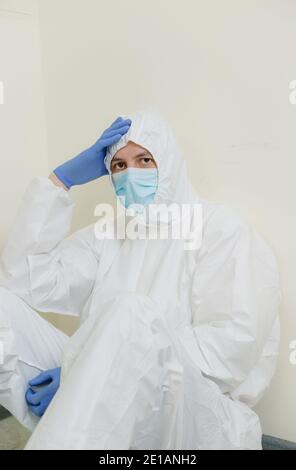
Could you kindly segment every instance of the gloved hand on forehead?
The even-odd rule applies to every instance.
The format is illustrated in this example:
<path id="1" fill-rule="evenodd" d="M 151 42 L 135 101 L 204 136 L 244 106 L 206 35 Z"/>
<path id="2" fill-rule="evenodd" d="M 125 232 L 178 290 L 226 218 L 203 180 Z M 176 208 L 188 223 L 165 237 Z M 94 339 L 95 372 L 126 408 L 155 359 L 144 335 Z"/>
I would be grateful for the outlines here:
<path id="1" fill-rule="evenodd" d="M 107 174 L 109 174 L 104 162 L 107 147 L 119 141 L 122 136 L 129 130 L 131 123 L 131 119 L 123 119 L 122 117 L 118 117 L 102 134 L 98 140 L 90 147 L 82 152 L 77 156 L 57 167 L 54 171 L 55 174 L 68 189 L 75 185 L 81 185 Z"/>

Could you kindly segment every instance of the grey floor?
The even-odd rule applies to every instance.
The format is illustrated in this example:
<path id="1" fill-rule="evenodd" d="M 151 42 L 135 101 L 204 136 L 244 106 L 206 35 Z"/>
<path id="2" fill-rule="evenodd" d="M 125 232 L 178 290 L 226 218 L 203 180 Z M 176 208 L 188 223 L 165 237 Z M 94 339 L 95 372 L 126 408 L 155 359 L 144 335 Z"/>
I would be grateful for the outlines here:
<path id="1" fill-rule="evenodd" d="M 25 428 L 19 424 L 15 418 L 10 416 L 0 421 L 0 450 L 19 450 L 23 449 L 27 441 L 30 436 L 30 432 Z"/>
<path id="2" fill-rule="evenodd" d="M 19 450 L 23 449 L 26 443 L 30 436 L 30 432 L 25 428 L 19 424 L 15 418 L 11 416 L 7 416 L 7 412 L 2 408 L 0 406 L 0 450 Z M 272 436 L 268 436 L 264 435 L 262 441 L 264 450 L 296 450 L 296 443 L 291 442 L 277 438 Z"/>

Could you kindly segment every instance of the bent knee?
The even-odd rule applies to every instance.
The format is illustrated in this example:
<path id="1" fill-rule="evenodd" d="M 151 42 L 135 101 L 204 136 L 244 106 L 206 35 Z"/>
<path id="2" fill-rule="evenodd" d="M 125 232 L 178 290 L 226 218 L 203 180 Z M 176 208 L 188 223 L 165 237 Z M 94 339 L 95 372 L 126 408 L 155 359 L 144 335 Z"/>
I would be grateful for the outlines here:
<path id="1" fill-rule="evenodd" d="M 145 326 L 151 326 L 152 323 L 155 327 L 160 324 L 162 316 L 159 308 L 153 300 L 146 295 L 135 292 L 128 292 L 121 292 L 114 297 L 111 308 L 118 321 L 131 321 L 136 322 L 140 325 Z"/>
<path id="2" fill-rule="evenodd" d="M 21 298 L 11 291 L 4 287 L 0 286 L 0 313 L 1 323 L 6 322 L 13 322 L 21 317 L 23 321 L 26 317 L 28 320 L 28 314 L 31 318 L 32 315 L 37 315 L 36 311 L 31 307 Z"/>
<path id="3" fill-rule="evenodd" d="M 0 287 L 0 308 L 4 306 L 4 307 L 9 303 L 14 303 L 19 304 L 26 305 L 24 300 L 13 292 L 5 287 L 1 286 Z"/>

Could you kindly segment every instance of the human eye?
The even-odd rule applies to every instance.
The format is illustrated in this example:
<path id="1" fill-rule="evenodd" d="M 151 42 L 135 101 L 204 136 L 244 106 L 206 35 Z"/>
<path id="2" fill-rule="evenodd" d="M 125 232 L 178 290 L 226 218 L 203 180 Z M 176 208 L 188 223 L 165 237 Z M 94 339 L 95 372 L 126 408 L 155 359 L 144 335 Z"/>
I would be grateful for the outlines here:
<path id="1" fill-rule="evenodd" d="M 144 157 L 142 157 L 141 160 L 142 161 L 144 165 L 148 165 L 149 163 L 153 161 L 152 157 L 146 156 Z"/>
<path id="2" fill-rule="evenodd" d="M 118 162 L 113 165 L 113 170 L 123 170 L 125 166 L 125 164 L 122 160 L 121 162 Z"/>

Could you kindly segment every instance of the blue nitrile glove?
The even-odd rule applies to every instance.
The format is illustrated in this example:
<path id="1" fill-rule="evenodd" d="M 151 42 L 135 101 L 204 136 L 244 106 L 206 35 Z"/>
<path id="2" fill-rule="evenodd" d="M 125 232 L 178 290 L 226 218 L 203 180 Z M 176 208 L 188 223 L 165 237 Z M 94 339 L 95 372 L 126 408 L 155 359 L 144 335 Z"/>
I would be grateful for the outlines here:
<path id="1" fill-rule="evenodd" d="M 106 148 L 115 143 L 128 131 L 131 124 L 131 119 L 123 119 L 122 117 L 118 117 L 103 133 L 99 139 L 92 146 L 73 158 L 58 166 L 54 171 L 55 175 L 62 181 L 67 188 L 71 188 L 71 186 L 83 184 L 98 178 L 109 173 L 104 164 L 104 158 L 106 154 Z"/>
<path id="2" fill-rule="evenodd" d="M 61 367 L 57 367 L 59 368 L 50 369 L 43 372 L 28 382 L 30 386 L 27 390 L 25 396 L 27 402 L 30 410 L 36 415 L 40 417 L 43 415 L 55 394 L 59 387 L 60 383 Z M 36 391 L 31 388 L 32 387 L 41 389 Z"/>

